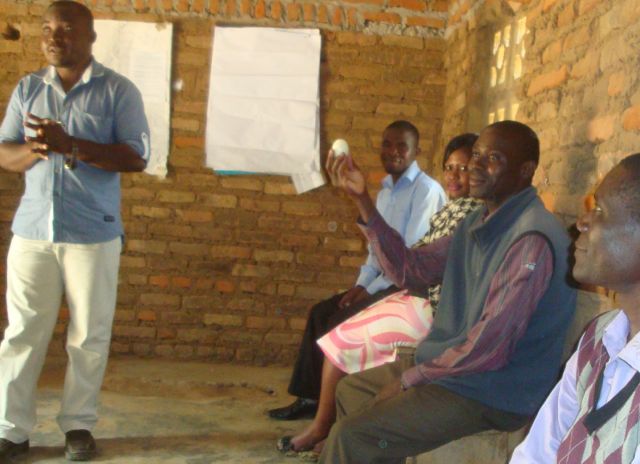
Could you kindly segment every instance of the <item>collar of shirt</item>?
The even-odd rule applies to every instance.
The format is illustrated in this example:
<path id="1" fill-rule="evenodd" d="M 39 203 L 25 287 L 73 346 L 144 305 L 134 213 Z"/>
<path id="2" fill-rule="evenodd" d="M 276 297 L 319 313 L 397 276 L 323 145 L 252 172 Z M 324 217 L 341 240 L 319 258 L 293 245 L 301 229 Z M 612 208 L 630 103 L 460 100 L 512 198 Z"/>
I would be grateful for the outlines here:
<path id="1" fill-rule="evenodd" d="M 97 62 L 92 57 L 92 60 L 84 71 L 79 81 L 74 86 L 74 87 L 88 83 L 93 77 L 97 77 L 102 75 L 104 70 L 103 66 Z M 62 88 L 61 83 L 54 66 L 49 65 L 43 79 L 44 83 L 53 87 L 64 95 L 65 92 Z"/>
<path id="2" fill-rule="evenodd" d="M 392 189 L 400 184 L 405 182 L 412 183 L 421 171 L 418 165 L 417 161 L 414 160 L 410 166 L 406 170 L 394 185 L 393 180 L 391 175 L 385 176 L 382 181 L 382 186 L 385 188 Z"/>
<path id="3" fill-rule="evenodd" d="M 605 329 L 603 336 L 603 344 L 609 355 L 612 361 L 616 357 L 623 361 L 636 371 L 640 371 L 640 333 L 636 334 L 632 339 L 627 342 L 630 330 L 630 323 L 624 311 L 621 311 Z"/>

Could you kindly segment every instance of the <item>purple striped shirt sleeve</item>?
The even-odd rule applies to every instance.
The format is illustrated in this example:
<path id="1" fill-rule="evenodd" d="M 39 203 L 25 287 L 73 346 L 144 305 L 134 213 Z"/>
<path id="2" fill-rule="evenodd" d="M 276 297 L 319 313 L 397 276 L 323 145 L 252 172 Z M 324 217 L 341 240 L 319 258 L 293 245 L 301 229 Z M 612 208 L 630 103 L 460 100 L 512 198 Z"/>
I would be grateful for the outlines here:
<path id="1" fill-rule="evenodd" d="M 406 387 L 427 383 L 442 377 L 447 377 L 500 369 L 506 364 L 518 341 L 524 334 L 532 314 L 549 284 L 553 270 L 553 256 L 547 240 L 539 234 L 530 234 L 521 238 L 509 249 L 503 262 L 493 278 L 486 298 L 483 312 L 477 323 L 470 330 L 465 341 L 461 344 L 447 349 L 439 356 L 409 369 L 403 373 L 402 382 Z"/>
<path id="2" fill-rule="evenodd" d="M 444 237 L 429 244 L 415 248 L 407 248 L 400 234 L 388 225 L 376 210 L 366 225 L 358 224 L 368 240 L 377 259 L 386 276 L 399 288 L 422 291 L 427 287 L 441 282 L 444 271 L 448 251 L 452 236 Z"/>

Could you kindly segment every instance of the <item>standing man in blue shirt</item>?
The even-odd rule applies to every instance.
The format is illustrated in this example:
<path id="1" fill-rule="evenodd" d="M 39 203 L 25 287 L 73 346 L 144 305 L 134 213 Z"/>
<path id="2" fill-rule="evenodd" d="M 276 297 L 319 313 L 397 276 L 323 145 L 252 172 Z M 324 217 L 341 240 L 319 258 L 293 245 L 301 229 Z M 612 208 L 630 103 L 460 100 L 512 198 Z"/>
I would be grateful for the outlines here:
<path id="1" fill-rule="evenodd" d="M 416 127 L 408 121 L 399 120 L 390 124 L 383 132 L 380 155 L 383 166 L 388 175 L 382 180 L 382 188 L 377 197 L 376 207 L 388 224 L 401 234 L 407 246 L 411 246 L 424 236 L 428 230 L 430 217 L 443 206 L 446 200 L 445 193 L 439 183 L 420 170 L 415 158 L 419 153 L 419 133 Z M 285 407 L 269 410 L 270 417 L 280 420 L 295 420 L 315 413 L 320 390 L 323 356 L 315 341 L 340 323 L 376 301 L 397 290 L 386 276 L 369 245 L 369 255 L 354 286 L 347 291 L 334 296 L 315 305 L 311 309 L 288 390 L 290 394 L 298 398 L 293 403 Z"/>
<path id="2" fill-rule="evenodd" d="M 7 309 L 9 322 L 0 349 L 0 463 L 28 451 L 30 432 L 35 424 L 35 390 L 58 314 L 61 298 L 65 293 L 70 315 L 66 347 L 69 359 L 58 423 L 66 436 L 65 453 L 68 460 L 89 460 L 96 455 L 96 447 L 91 432 L 97 420 L 97 399 L 107 362 L 116 298 L 119 261 L 123 232 L 120 214 L 120 172 L 143 171 L 149 155 L 149 131 L 140 93 L 131 82 L 92 59 L 92 45 L 96 38 L 91 12 L 83 5 L 70 1 L 55 1 L 46 11 L 43 18 L 41 47 L 49 66 L 22 79 L 13 93 L 0 130 L 0 167 L 10 171 L 25 173 L 26 188 L 12 224 L 13 236 L 7 258 Z"/>

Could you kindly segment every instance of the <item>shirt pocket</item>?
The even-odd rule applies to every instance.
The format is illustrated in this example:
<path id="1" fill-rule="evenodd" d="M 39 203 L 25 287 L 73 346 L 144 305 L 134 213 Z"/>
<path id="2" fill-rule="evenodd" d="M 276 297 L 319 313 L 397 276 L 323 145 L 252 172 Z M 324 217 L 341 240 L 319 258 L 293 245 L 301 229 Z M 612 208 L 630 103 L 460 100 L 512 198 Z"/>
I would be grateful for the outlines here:
<path id="1" fill-rule="evenodd" d="M 77 125 L 76 130 L 73 135 L 79 138 L 90 140 L 94 142 L 105 144 L 109 143 L 113 143 L 113 118 L 106 116 L 100 116 L 86 112 L 75 115 L 75 120 Z"/>

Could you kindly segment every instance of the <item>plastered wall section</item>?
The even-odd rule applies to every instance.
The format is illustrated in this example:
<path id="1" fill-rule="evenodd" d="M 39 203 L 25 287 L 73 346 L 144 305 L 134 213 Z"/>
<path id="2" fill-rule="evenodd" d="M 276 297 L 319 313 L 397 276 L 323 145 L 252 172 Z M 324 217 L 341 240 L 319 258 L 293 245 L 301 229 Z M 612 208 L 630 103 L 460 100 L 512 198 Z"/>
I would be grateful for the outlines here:
<path id="1" fill-rule="evenodd" d="M 431 154 L 440 139 L 445 85 L 443 58 L 445 50 L 444 29 L 447 5 L 444 1 L 391 0 L 310 2 L 300 1 L 166 1 L 87 1 L 97 18 L 174 22 L 173 78 L 184 81 L 183 90 L 172 95 L 171 144 L 167 179 L 161 180 L 142 174 L 122 175 L 122 207 L 126 233 L 112 343 L 112 353 L 190 359 L 232 360 L 257 364 L 290 362 L 296 352 L 310 304 L 352 286 L 366 254 L 366 244 L 354 224 L 356 213 L 348 199 L 328 186 L 297 196 L 288 178 L 273 176 L 218 176 L 204 166 L 205 112 L 213 28 L 216 23 L 293 27 L 320 27 L 323 41 L 321 69 L 321 135 L 323 152 L 337 136 L 349 140 L 357 162 L 367 169 L 372 192 L 376 190 L 383 175 L 379 166 L 378 150 L 382 128 L 397 118 L 411 120 L 421 129 L 423 154 L 418 161 L 424 166 L 431 165 Z M 43 66 L 39 44 L 40 18 L 48 2 L 28 2 L 0 0 L 0 25 L 10 24 L 20 32 L 20 40 L 0 40 L 0 109 L 3 115 L 10 94 L 21 76 Z M 10 223 L 23 188 L 23 176 L 0 171 L 0 221 L 1 289 L 4 294 L 4 260 L 11 235 Z M 62 353 L 68 314 L 64 304 L 50 350 Z M 3 300 L 0 312 L 0 328 L 7 324 Z"/>
<path id="2" fill-rule="evenodd" d="M 516 15 L 526 15 L 528 28 L 524 69 L 516 90 L 521 107 L 517 118 L 535 129 L 541 140 L 541 160 L 534 182 L 546 204 L 568 226 L 575 221 L 598 182 L 620 158 L 640 150 L 640 87 L 638 81 L 640 38 L 640 2 L 632 0 L 538 0 L 519 3 Z M 488 2 L 474 2 L 454 19 L 453 13 L 447 29 L 447 51 L 445 61 L 448 82 L 441 144 L 449 136 L 461 130 L 478 130 L 482 127 L 473 122 L 473 109 L 483 92 L 478 76 L 485 74 L 488 61 L 479 59 L 492 43 L 480 40 L 491 28 L 492 20 L 498 23 L 505 18 L 505 5 L 516 2 Z M 610 296 L 600 291 L 579 292 L 579 310 L 570 339 L 575 340 L 585 323 L 601 311 L 615 306 Z M 459 11 L 464 1 L 452 3 L 452 11 Z"/>

